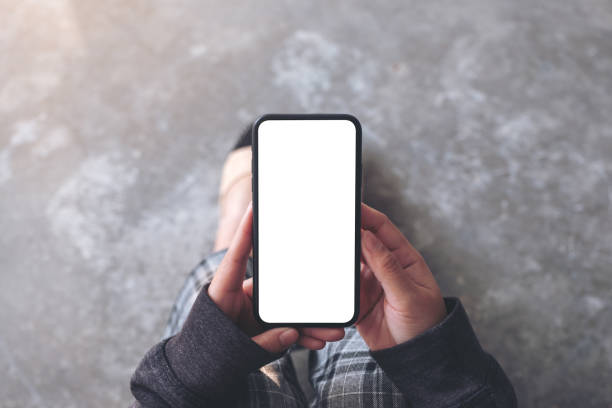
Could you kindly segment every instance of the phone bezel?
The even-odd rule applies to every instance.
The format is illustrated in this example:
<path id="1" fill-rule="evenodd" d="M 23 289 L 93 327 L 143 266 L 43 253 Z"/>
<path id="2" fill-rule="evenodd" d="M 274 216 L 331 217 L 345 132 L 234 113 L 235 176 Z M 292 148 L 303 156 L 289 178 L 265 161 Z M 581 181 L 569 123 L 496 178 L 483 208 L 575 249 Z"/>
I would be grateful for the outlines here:
<path id="1" fill-rule="evenodd" d="M 253 124 L 251 133 L 252 139 L 252 181 L 253 215 L 252 239 L 253 245 L 253 309 L 256 320 L 266 327 L 281 327 L 285 326 L 298 327 L 349 327 L 357 321 L 359 313 L 360 277 L 360 252 L 361 202 L 362 164 L 362 135 L 360 123 L 356 117 L 350 114 L 330 113 L 298 114 L 285 114 L 273 113 L 261 115 Z M 266 120 L 347 120 L 352 122 L 356 130 L 355 203 L 355 257 L 354 262 L 355 266 L 354 313 L 350 320 L 343 322 L 330 323 L 302 322 L 290 322 L 274 323 L 264 321 L 259 314 L 258 255 L 258 155 L 258 128 Z"/>

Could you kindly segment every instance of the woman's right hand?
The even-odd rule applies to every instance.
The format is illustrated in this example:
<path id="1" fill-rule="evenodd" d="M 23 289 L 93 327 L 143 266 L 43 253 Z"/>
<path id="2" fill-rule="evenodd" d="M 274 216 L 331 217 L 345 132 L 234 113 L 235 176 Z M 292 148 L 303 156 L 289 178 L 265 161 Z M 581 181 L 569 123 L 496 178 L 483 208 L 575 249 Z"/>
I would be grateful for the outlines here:
<path id="1" fill-rule="evenodd" d="M 362 203 L 361 209 L 362 229 L 362 258 L 366 262 L 362 265 L 360 299 L 360 315 L 356 324 L 359 332 L 371 350 L 378 350 L 391 347 L 411 339 L 442 321 L 446 315 L 445 304 L 438 286 L 423 258 L 386 215 Z"/>

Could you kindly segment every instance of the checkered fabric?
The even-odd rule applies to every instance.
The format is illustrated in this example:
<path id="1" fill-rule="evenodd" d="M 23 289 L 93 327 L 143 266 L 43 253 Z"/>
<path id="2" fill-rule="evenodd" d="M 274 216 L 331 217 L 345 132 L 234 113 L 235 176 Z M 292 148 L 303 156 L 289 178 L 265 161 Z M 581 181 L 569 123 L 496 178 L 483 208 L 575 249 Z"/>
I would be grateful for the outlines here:
<path id="1" fill-rule="evenodd" d="M 277 360 L 248 375 L 248 392 L 244 401 L 238 402 L 238 406 L 253 407 L 322 407 L 326 408 L 347 407 L 370 407 L 374 408 L 403 407 L 407 405 L 400 391 L 384 373 L 380 367 L 370 355 L 367 346 L 355 328 L 349 327 L 343 340 L 327 344 L 322 350 L 309 352 L 309 378 L 315 393 L 313 400 L 308 401 L 300 387 L 289 353 Z M 163 338 L 171 337 L 180 330 L 201 288 L 211 280 L 225 254 L 226 249 L 210 255 L 191 271 L 175 302 Z M 252 276 L 252 260 L 249 258 L 245 274 L 245 279 Z"/>

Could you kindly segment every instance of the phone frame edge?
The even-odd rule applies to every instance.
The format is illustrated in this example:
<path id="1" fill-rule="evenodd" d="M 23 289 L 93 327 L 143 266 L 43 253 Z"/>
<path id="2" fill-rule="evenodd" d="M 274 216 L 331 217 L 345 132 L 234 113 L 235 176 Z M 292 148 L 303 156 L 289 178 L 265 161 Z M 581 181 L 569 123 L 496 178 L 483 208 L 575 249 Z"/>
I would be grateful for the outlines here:
<path id="1" fill-rule="evenodd" d="M 253 251 L 253 311 L 256 321 L 266 328 L 281 327 L 347 327 L 356 323 L 359 316 L 360 286 L 361 212 L 362 156 L 362 131 L 360 122 L 354 115 L 343 113 L 313 113 L 309 114 L 270 113 L 259 116 L 253 123 L 251 130 L 252 145 L 252 187 L 253 221 L 252 235 Z M 355 191 L 355 259 L 354 315 L 348 321 L 333 323 L 304 323 L 276 322 L 272 323 L 264 321 L 259 314 L 258 271 L 258 181 L 257 163 L 258 159 L 258 128 L 265 120 L 348 120 L 354 124 L 356 130 Z"/>

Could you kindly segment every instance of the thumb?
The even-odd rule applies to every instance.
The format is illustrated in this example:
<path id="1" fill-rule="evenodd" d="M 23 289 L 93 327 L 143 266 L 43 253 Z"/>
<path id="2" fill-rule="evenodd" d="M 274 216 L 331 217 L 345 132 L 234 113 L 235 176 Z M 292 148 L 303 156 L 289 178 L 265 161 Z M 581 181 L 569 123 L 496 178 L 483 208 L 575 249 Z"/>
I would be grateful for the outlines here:
<path id="1" fill-rule="evenodd" d="M 298 340 L 299 334 L 297 330 L 293 328 L 288 328 L 277 328 L 271 329 L 253 337 L 252 340 L 267 351 L 273 353 L 279 353 L 284 351 Z"/>

